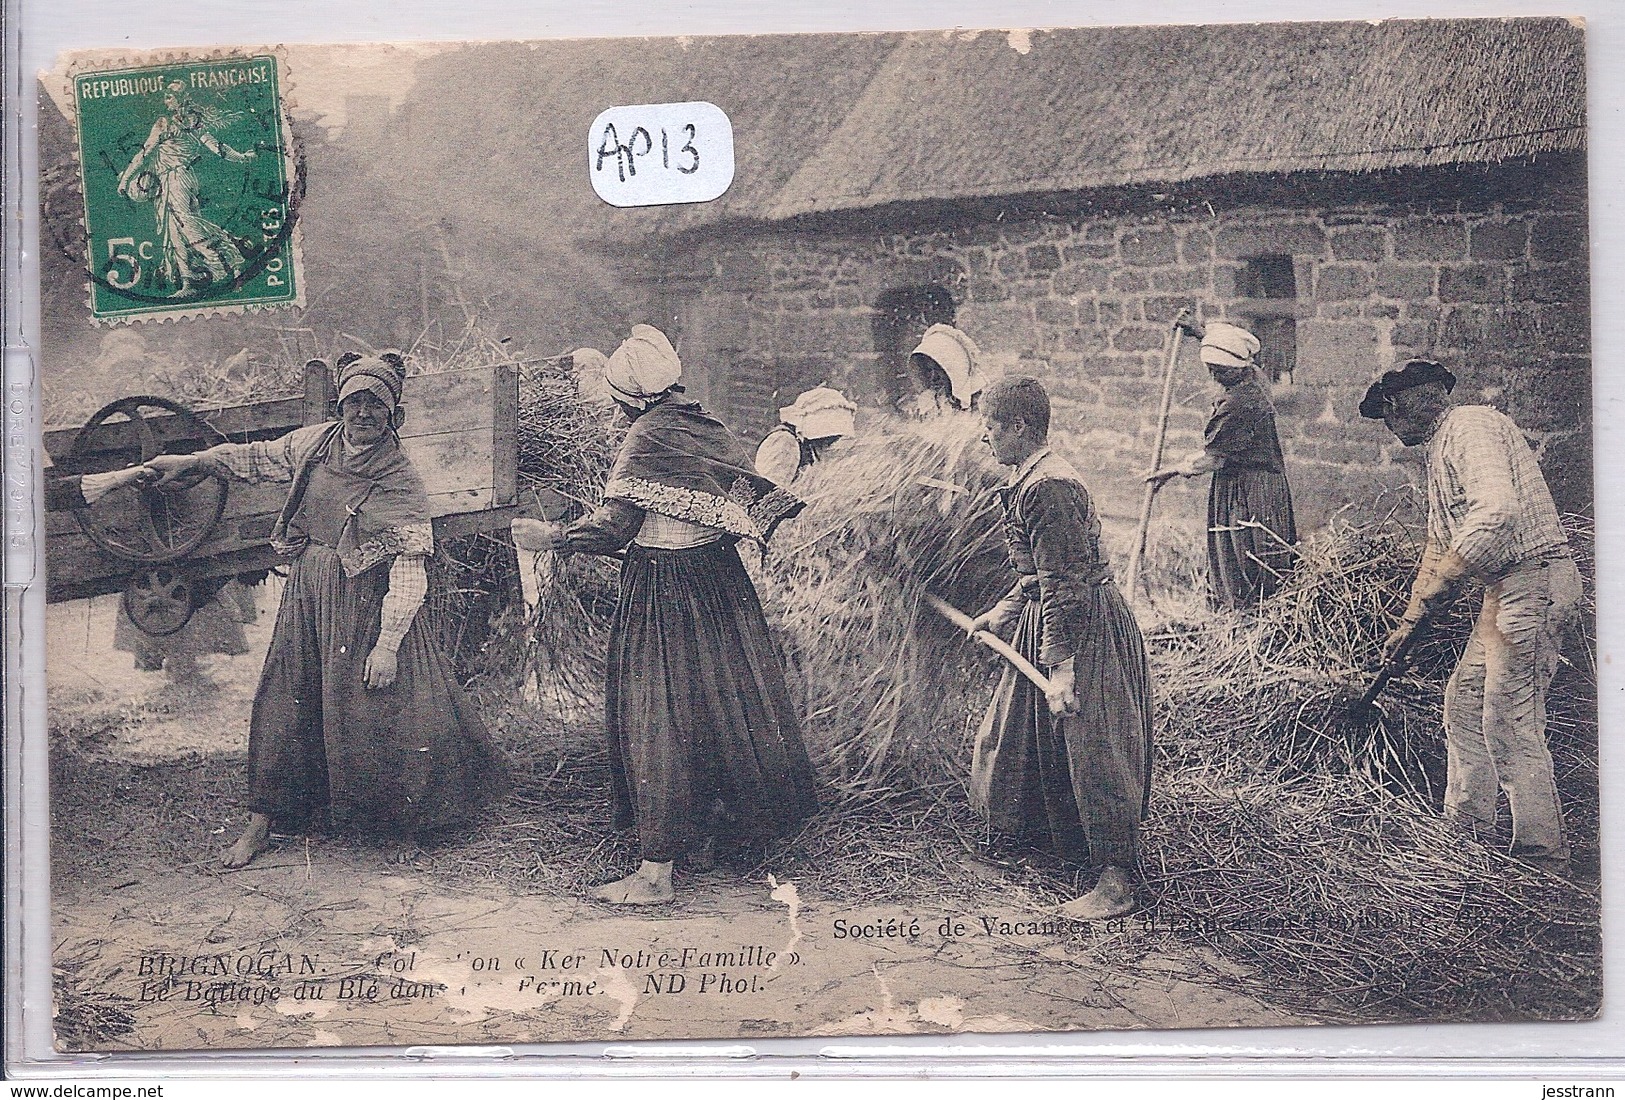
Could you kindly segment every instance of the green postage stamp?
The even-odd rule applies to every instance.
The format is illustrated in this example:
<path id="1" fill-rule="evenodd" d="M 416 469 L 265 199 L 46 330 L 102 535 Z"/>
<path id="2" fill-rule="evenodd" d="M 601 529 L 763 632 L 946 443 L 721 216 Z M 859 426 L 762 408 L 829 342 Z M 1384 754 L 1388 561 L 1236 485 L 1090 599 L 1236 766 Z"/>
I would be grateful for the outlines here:
<path id="1" fill-rule="evenodd" d="M 77 72 L 72 79 L 87 239 L 86 269 L 92 315 L 99 322 L 205 315 L 301 304 L 303 292 L 296 227 L 303 180 L 291 147 L 277 56 L 264 53 Z"/>

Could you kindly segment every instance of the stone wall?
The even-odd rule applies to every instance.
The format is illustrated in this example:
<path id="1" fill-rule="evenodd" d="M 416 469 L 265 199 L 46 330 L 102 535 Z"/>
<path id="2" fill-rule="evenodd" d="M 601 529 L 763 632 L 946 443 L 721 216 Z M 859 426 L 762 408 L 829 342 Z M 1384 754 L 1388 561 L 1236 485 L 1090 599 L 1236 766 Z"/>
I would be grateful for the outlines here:
<path id="1" fill-rule="evenodd" d="M 1071 209 L 1011 214 L 988 207 L 937 218 L 934 226 L 856 218 L 697 240 L 668 273 L 662 292 L 697 390 L 744 435 L 760 435 L 799 390 L 821 383 L 839 385 L 863 405 L 883 409 L 898 393 L 883 349 L 888 327 L 875 305 L 903 288 L 940 286 L 953 295 L 955 322 L 981 346 L 991 373 L 1024 372 L 1045 380 L 1055 402 L 1055 441 L 1086 473 L 1107 517 L 1133 516 L 1151 446 L 1170 319 L 1184 306 L 1207 318 L 1241 319 L 1260 311 L 1248 261 L 1283 265 L 1296 298 L 1262 305 L 1294 319 L 1297 363 L 1290 380 L 1273 387 L 1301 525 L 1310 528 L 1341 507 L 1414 479 L 1416 461 L 1381 426 L 1357 417 L 1357 398 L 1374 375 L 1416 353 L 1439 358 L 1458 372 L 1462 399 L 1493 403 L 1517 419 L 1539 451 L 1562 507 L 1587 508 L 1591 499 L 1589 301 L 1583 162 L 1562 160 L 1514 168 L 1443 170 L 1404 177 L 1322 177 L 1075 201 Z M 1179 361 L 1168 449 L 1176 456 L 1195 447 L 1214 390 L 1188 340 Z M 1200 485 L 1174 490 L 1161 509 L 1176 521 L 1200 523 Z"/>

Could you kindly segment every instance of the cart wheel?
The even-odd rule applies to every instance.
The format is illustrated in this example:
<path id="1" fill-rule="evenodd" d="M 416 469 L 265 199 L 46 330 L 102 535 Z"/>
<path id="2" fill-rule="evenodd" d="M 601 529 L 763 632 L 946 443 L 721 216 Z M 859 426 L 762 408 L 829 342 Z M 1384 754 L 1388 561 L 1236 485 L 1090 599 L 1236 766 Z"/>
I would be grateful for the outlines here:
<path id="1" fill-rule="evenodd" d="M 124 560 L 154 563 L 170 562 L 187 556 L 207 539 L 224 512 L 228 493 L 226 481 L 199 469 L 162 487 L 139 484 L 109 493 L 95 504 L 73 512 L 84 533 L 100 548 Z M 164 453 L 188 453 L 224 441 L 224 437 L 185 406 L 159 396 L 121 398 L 97 411 L 78 433 L 63 467 L 79 473 L 98 472 L 90 468 L 91 456 L 112 451 L 107 437 L 125 423 L 134 424 L 138 456 L 130 446 L 128 456 L 144 463 Z"/>
<path id="2" fill-rule="evenodd" d="M 195 609 L 195 592 L 193 583 L 182 571 L 171 569 L 153 569 L 138 574 L 132 578 L 122 595 L 123 608 L 137 628 L 149 636 L 166 636 L 175 634 L 188 623 Z"/>

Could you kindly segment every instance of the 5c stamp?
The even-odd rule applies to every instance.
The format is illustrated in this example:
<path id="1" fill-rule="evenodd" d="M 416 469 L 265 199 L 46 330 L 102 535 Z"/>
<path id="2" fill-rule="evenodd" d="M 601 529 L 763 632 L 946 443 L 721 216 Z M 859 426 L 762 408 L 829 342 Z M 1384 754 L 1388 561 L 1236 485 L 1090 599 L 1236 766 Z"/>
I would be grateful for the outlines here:
<path id="1" fill-rule="evenodd" d="M 90 305 L 94 319 L 101 322 L 233 312 L 302 304 L 303 278 L 295 229 L 303 181 L 294 156 L 283 105 L 278 57 L 264 54 L 177 61 L 74 74 L 72 81 L 84 203 Z"/>

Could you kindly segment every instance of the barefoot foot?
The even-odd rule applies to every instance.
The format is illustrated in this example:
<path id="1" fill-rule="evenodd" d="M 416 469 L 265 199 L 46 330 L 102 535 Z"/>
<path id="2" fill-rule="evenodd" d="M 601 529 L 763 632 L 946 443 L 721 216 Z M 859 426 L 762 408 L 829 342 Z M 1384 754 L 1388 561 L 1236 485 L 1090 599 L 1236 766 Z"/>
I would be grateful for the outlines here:
<path id="1" fill-rule="evenodd" d="M 221 854 L 221 865 L 226 868 L 240 868 L 246 866 L 258 855 L 269 847 L 270 830 L 268 815 L 252 814 L 250 823 L 234 844 Z"/>
<path id="2" fill-rule="evenodd" d="M 645 861 L 638 871 L 617 881 L 594 887 L 590 893 L 594 899 L 616 905 L 642 906 L 663 904 L 675 900 L 675 894 L 671 878 L 672 863 L 653 863 Z"/>
<path id="3" fill-rule="evenodd" d="M 1124 869 L 1109 865 L 1103 870 L 1095 887 L 1090 892 L 1059 907 L 1061 915 L 1080 920 L 1098 920 L 1124 916 L 1134 911 L 1137 905 L 1132 879 Z"/>

